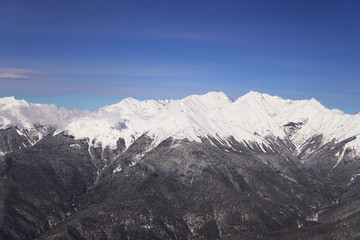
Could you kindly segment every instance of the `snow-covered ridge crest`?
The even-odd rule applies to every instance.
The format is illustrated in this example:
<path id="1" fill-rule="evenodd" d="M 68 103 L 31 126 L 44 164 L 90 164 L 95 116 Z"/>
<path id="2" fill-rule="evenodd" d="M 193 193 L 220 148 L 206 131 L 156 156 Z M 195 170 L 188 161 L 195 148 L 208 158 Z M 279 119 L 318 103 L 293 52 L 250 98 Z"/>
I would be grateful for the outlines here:
<path id="1" fill-rule="evenodd" d="M 324 142 L 335 139 L 339 141 L 360 133 L 360 116 L 345 114 L 341 111 L 329 110 L 314 99 L 306 100 L 286 100 L 276 96 L 254 92 L 250 92 L 234 101 L 222 92 L 211 92 L 204 95 L 192 95 L 180 100 L 151 100 L 141 101 L 131 98 L 127 98 L 116 104 L 99 109 L 90 117 L 75 120 L 66 128 L 69 133 L 80 138 L 87 137 L 100 144 L 115 147 L 116 140 L 120 137 L 124 139 L 128 147 L 137 138 L 145 133 L 154 138 L 154 146 L 169 137 L 181 139 L 186 138 L 190 140 L 201 141 L 201 138 L 210 136 L 224 140 L 231 136 L 240 141 L 255 142 L 267 145 L 265 137 L 270 136 L 290 139 L 300 151 L 302 145 L 311 137 L 315 135 L 324 134 Z M 290 135 L 287 127 L 293 124 L 298 126 L 296 132 Z M 352 144 L 360 146 L 356 141 Z"/>
<path id="2" fill-rule="evenodd" d="M 181 139 L 186 138 L 193 140 L 200 141 L 200 137 L 208 135 L 203 133 L 207 126 L 204 124 L 207 113 L 233 102 L 224 92 L 210 92 L 204 95 L 192 95 L 180 100 L 149 100 L 141 101 L 131 98 L 127 98 L 114 105 L 107 106 L 97 110 L 90 116 L 78 119 L 70 123 L 66 129 L 68 133 L 80 138 L 87 138 L 92 139 L 94 144 L 100 144 L 104 146 L 116 147 L 116 142 L 118 138 L 124 138 L 127 147 L 140 136 L 146 133 L 155 139 L 154 145 L 169 137 L 172 137 Z"/>
<path id="3" fill-rule="evenodd" d="M 333 140 L 340 141 L 360 134 L 360 114 L 350 115 L 338 110 L 329 110 L 314 99 L 306 100 L 288 100 L 275 96 L 254 92 L 250 92 L 234 101 L 222 92 L 210 92 L 203 95 L 192 95 L 180 100 L 149 100 L 141 101 L 131 98 L 127 98 L 116 104 L 103 107 L 92 113 L 79 111 L 71 111 L 51 105 L 31 104 L 25 101 L 6 98 L 0 99 L 0 123 L 3 127 L 12 124 L 26 128 L 39 123 L 55 126 L 60 131 L 64 130 L 77 138 L 86 138 L 93 144 L 114 148 L 118 139 L 123 138 L 128 147 L 140 136 L 146 134 L 154 139 L 154 146 L 169 137 L 198 141 L 209 136 L 226 141 L 228 137 L 233 136 L 237 141 L 253 142 L 268 145 L 267 136 L 283 139 L 291 139 L 299 152 L 305 142 L 313 136 L 323 134 L 323 144 Z M 347 145 L 360 151 L 360 139 L 356 138 Z"/>

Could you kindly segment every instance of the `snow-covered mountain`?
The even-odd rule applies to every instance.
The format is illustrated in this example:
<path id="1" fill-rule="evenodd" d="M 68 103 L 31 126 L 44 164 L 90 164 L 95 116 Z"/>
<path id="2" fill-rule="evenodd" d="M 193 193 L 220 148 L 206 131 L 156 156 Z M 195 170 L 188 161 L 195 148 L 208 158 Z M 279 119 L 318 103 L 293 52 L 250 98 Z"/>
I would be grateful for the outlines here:
<path id="1" fill-rule="evenodd" d="M 323 135 L 319 147 L 331 141 L 339 142 L 351 137 L 357 137 L 360 133 L 360 114 L 350 115 L 336 109 L 329 110 L 314 99 L 306 100 L 286 100 L 276 96 L 254 92 L 250 92 L 234 101 L 222 92 L 210 92 L 204 95 L 192 95 L 180 100 L 149 100 L 141 101 L 131 98 L 127 98 L 114 105 L 106 106 L 92 113 L 81 111 L 58 108 L 54 105 L 34 104 L 8 97 L 0 99 L 0 129 L 16 126 L 22 129 L 34 130 L 38 128 L 37 134 L 40 138 L 55 129 L 59 132 L 63 131 L 78 138 L 88 138 L 92 144 L 115 148 L 118 139 L 123 138 L 127 147 L 131 145 L 137 138 L 144 134 L 154 139 L 153 146 L 170 137 L 177 139 L 185 139 L 200 142 L 202 138 L 214 138 L 226 144 L 228 138 L 232 136 L 239 142 L 256 144 L 265 151 L 264 147 L 271 149 L 272 139 L 289 139 L 299 154 L 306 143 L 314 136 Z M 358 152 L 360 148 L 360 138 L 356 138 L 347 145 Z"/>
<path id="2" fill-rule="evenodd" d="M 306 100 L 286 100 L 276 96 L 251 92 L 234 101 L 222 92 L 211 92 L 204 95 L 194 95 L 178 100 L 151 100 L 143 101 L 127 98 L 114 105 L 106 106 L 94 112 L 69 110 L 51 105 L 30 103 L 10 97 L 0 99 L 0 239 L 163 239 L 289 239 L 357 239 L 360 235 L 360 209 L 359 205 L 360 163 L 360 114 L 348 115 L 339 110 L 329 110 L 314 99 Z"/>

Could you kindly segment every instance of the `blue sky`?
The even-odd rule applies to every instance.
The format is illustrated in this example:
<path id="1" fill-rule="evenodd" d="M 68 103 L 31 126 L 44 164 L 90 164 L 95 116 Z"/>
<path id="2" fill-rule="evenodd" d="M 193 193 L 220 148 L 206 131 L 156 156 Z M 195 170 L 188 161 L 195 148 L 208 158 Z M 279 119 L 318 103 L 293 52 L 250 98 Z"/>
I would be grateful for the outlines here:
<path id="1" fill-rule="evenodd" d="M 350 113 L 360 112 L 360 1 L 339 0 L 259 1 L 211 1 L 174 1 L 142 0 L 117 1 L 1 0 L 0 5 L 0 97 L 13 96 L 33 102 L 52 103 L 69 108 L 92 109 L 115 103 L 126 97 L 141 99 L 181 98 L 191 94 L 201 94 L 211 91 L 223 91 L 235 99 L 251 90 L 293 99 L 308 99 L 314 97 L 329 108 L 338 108 Z"/>

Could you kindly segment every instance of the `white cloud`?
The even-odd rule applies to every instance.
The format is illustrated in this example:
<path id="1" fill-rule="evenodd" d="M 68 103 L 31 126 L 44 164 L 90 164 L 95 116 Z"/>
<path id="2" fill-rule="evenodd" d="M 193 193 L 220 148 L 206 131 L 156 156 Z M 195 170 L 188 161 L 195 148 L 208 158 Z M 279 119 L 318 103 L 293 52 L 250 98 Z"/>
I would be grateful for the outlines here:
<path id="1" fill-rule="evenodd" d="M 31 128 L 35 125 L 45 125 L 51 128 L 56 129 L 59 131 L 63 131 L 68 124 L 72 121 L 81 117 L 90 115 L 90 111 L 86 110 L 76 110 L 78 109 L 70 110 L 62 107 L 58 108 L 55 104 L 30 104 L 23 100 L 13 100 L 12 102 L 4 104 L 0 104 L 0 128 L 6 128 L 10 126 L 17 126 L 20 128 Z M 11 108 L 7 107 L 7 105 L 11 105 Z"/>
<path id="2" fill-rule="evenodd" d="M 40 74 L 40 72 L 35 71 L 26 69 L 10 68 L 0 68 L 0 79 L 31 79 L 33 75 L 38 74 Z"/>

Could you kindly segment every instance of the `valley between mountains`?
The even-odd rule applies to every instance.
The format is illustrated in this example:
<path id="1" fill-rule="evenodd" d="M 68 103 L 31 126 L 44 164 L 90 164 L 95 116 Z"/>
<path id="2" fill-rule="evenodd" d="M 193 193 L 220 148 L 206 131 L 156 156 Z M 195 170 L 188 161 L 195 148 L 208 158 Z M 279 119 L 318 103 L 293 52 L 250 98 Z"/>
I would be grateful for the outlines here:
<path id="1" fill-rule="evenodd" d="M 9 97 L 0 99 L 0 239 L 356 239 L 360 237 L 360 114 L 350 115 L 335 109 L 330 110 L 314 99 L 306 100 L 290 100 L 255 92 L 250 92 L 234 101 L 222 92 L 210 92 L 203 95 L 192 95 L 180 100 L 137 100 L 129 97 L 116 104 L 103 107 L 93 112 L 72 110 L 44 104 L 35 104 Z"/>

